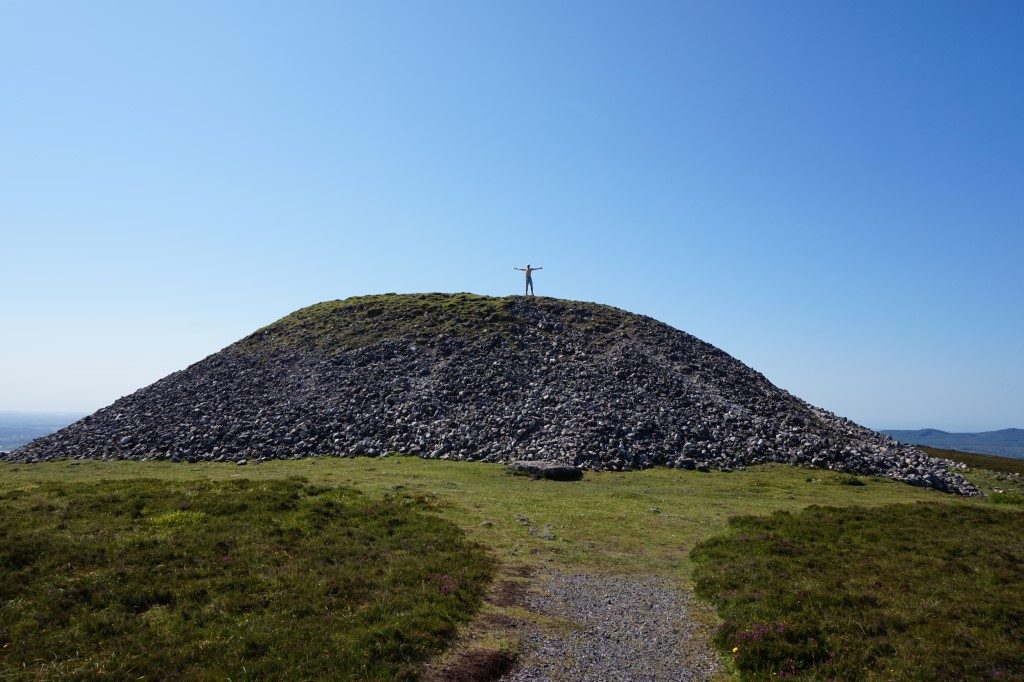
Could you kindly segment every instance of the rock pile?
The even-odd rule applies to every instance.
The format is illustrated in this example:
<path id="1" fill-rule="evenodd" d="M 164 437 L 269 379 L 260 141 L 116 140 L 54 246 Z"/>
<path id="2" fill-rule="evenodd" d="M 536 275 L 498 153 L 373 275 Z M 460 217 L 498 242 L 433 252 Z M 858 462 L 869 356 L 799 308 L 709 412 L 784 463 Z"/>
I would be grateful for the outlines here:
<path id="1" fill-rule="evenodd" d="M 6 460 L 31 461 L 71 458 L 248 461 L 322 455 L 379 455 L 396 451 L 431 458 L 498 461 L 541 460 L 564 463 L 583 469 L 626 470 L 655 466 L 705 470 L 775 462 L 880 476 L 960 494 L 976 494 L 975 488 L 942 461 L 799 400 L 719 349 L 653 319 L 601 305 L 541 298 L 492 298 L 461 294 L 388 295 L 324 303 L 300 310 L 184 370 L 171 375 L 66 428 L 5 455 Z"/>

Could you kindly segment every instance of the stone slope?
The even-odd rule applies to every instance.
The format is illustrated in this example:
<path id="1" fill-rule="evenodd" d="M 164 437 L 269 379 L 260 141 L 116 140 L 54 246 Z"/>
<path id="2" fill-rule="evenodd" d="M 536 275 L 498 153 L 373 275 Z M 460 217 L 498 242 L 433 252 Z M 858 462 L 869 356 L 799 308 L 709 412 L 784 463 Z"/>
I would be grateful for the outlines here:
<path id="1" fill-rule="evenodd" d="M 799 400 L 718 348 L 652 319 L 601 305 L 544 298 L 430 294 L 398 296 L 389 294 L 324 303 L 302 309 L 180 372 L 175 373 L 50 436 L 39 439 L 6 457 L 18 461 L 81 458 L 232 460 L 404 452 L 432 458 L 488 460 L 547 459 L 590 469 L 623 470 L 654 466 L 731 468 L 755 463 L 780 462 L 881 476 L 948 491 L 974 495 L 976 490 L 942 461 Z"/>

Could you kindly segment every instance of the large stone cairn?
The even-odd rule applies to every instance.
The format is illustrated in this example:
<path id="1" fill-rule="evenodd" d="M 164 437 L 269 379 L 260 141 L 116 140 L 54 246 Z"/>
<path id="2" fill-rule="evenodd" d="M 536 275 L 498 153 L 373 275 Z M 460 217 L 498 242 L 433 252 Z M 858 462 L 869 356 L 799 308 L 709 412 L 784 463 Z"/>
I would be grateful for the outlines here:
<path id="1" fill-rule="evenodd" d="M 57 432 L 2 457 L 20 462 L 73 458 L 196 461 L 259 461 L 321 455 L 381 455 L 394 452 L 441 459 L 498 461 L 543 460 L 589 469 L 624 471 L 655 466 L 721 470 L 773 462 L 877 476 L 960 494 L 978 493 L 951 465 L 798 399 L 721 350 L 658 321 L 602 305 L 543 298 L 428 294 L 375 296 L 323 303 L 300 311 Z"/>

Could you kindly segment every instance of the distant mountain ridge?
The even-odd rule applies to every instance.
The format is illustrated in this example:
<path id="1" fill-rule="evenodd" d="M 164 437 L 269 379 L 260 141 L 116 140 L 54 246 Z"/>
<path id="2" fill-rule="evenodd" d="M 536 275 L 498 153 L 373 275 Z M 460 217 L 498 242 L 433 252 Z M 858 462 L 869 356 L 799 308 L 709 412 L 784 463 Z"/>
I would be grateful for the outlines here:
<path id="1" fill-rule="evenodd" d="M 881 430 L 880 432 L 902 443 L 916 445 L 923 445 L 974 453 L 1000 455 L 1024 459 L 1024 429 L 1010 428 L 993 431 L 972 433 L 953 433 L 929 428 L 917 430 Z"/>

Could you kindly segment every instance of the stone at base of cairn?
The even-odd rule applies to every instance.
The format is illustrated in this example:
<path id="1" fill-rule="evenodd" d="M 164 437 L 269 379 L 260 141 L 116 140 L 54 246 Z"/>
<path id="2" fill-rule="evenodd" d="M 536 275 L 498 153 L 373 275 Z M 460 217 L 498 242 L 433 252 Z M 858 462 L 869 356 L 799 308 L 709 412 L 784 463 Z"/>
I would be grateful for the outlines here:
<path id="1" fill-rule="evenodd" d="M 581 470 L 571 465 L 554 462 L 542 461 L 519 460 L 510 462 L 507 467 L 512 474 L 530 476 L 534 478 L 543 478 L 560 481 L 571 481 L 580 480 L 583 474 Z"/>

